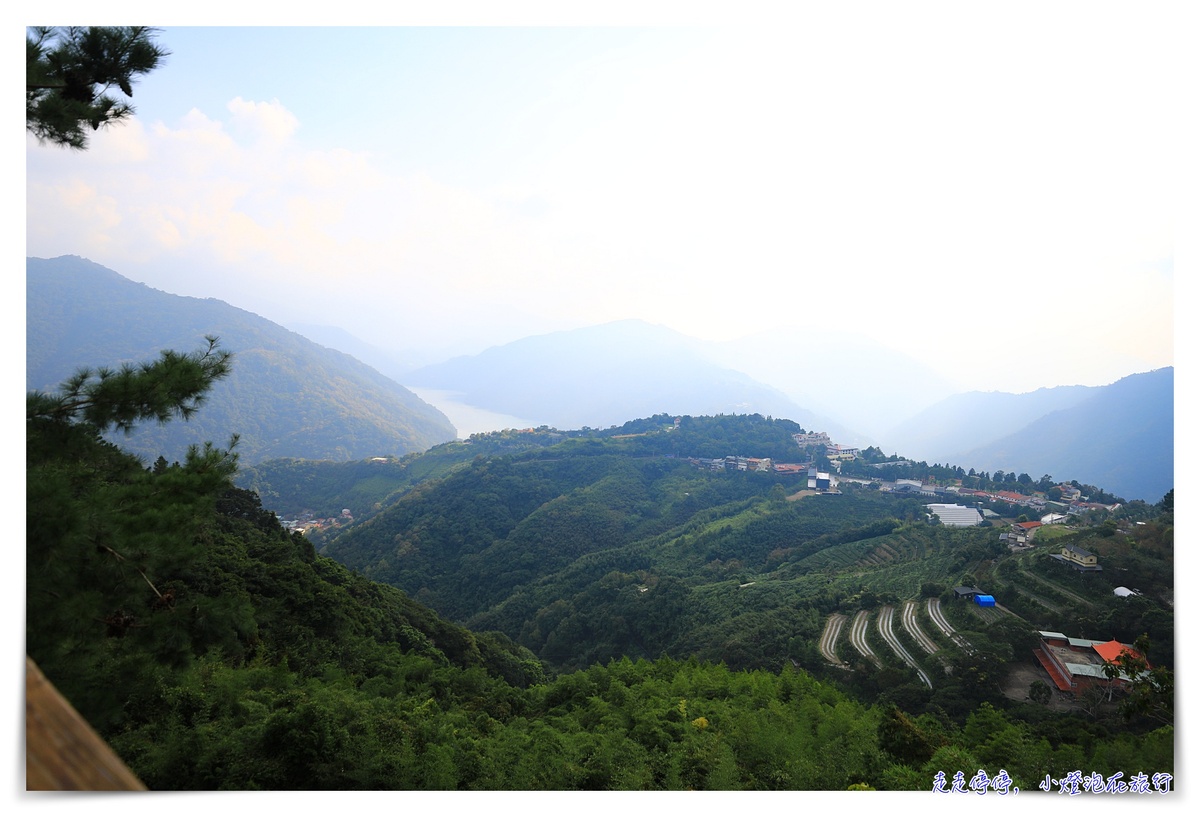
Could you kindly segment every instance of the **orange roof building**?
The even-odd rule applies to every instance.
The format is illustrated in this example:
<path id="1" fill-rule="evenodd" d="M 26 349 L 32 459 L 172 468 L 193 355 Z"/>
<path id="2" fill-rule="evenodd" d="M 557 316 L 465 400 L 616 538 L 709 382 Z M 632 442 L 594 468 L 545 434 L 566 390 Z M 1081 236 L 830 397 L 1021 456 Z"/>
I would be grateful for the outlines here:
<path id="1" fill-rule="evenodd" d="M 1133 658 L 1145 659 L 1137 651 L 1114 639 L 1107 642 L 1094 645 L 1095 652 L 1106 662 L 1115 663 L 1117 658 L 1123 653 L 1129 653 Z"/>
<path id="2" fill-rule="evenodd" d="M 1114 639 L 1107 642 L 1078 638 L 1070 638 L 1059 632 L 1038 632 L 1042 643 L 1033 653 L 1060 691 L 1076 693 L 1095 684 L 1106 684 L 1111 683 L 1104 671 L 1104 664 L 1114 662 L 1123 652 L 1142 658 L 1133 648 Z M 1114 679 L 1118 686 L 1123 686 L 1132 679 L 1123 671 Z"/>

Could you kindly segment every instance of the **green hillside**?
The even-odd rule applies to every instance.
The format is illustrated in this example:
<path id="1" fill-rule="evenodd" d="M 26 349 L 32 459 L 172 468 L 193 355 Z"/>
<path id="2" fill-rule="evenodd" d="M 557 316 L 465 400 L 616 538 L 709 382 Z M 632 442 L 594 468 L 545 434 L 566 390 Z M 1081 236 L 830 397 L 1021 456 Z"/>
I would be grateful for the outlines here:
<path id="1" fill-rule="evenodd" d="M 311 540 L 283 530 L 255 493 L 234 486 L 235 459 L 219 446 L 198 448 L 174 465 L 161 458 L 148 468 L 101 437 L 115 425 L 169 415 L 224 377 L 224 359 L 197 354 L 164 358 L 127 379 L 86 382 L 78 393 L 30 396 L 27 412 L 27 652 L 151 789 L 514 789 L 929 790 L 938 772 L 958 769 L 981 785 L 1034 789 L 1048 769 L 1083 769 L 1102 778 L 1143 771 L 1164 787 L 1174 773 L 1173 724 L 1157 698 L 1125 717 L 1097 702 L 1087 717 L 1006 700 L 996 684 L 1025 629 L 1010 616 L 971 621 L 951 610 L 973 647 L 964 651 L 942 637 L 931 691 L 895 660 L 852 661 L 852 673 L 823 663 L 816 646 L 827 612 L 874 609 L 904 594 L 939 592 L 938 579 L 1007 575 L 990 530 L 952 531 L 926 524 L 918 500 L 861 490 L 795 498 L 793 478 L 753 473 L 709 473 L 662 451 L 668 431 L 574 438 L 550 430 L 454 443 L 408 459 L 357 465 L 290 463 L 265 472 L 291 477 L 288 494 L 358 496 L 381 506 L 324 548 L 362 563 L 361 573 L 317 552 Z M 1148 587 L 1167 576 L 1156 565 L 1170 556 L 1169 507 L 1128 535 L 1117 523 L 1080 533 L 1125 549 L 1128 565 Z M 692 432 L 769 434 L 777 420 L 690 417 Z M 1084 588 L 1065 588 L 1099 609 Z"/>
<path id="2" fill-rule="evenodd" d="M 175 296 L 134 282 L 78 256 L 49 259 L 27 258 L 26 292 L 26 388 L 52 392 L 80 367 L 116 366 L 151 359 L 163 348 L 190 349 L 202 344 L 205 336 L 216 336 L 238 362 L 229 378 L 212 387 L 204 411 L 187 424 L 144 424 L 129 435 L 112 438 L 149 461 L 162 454 L 172 461 L 182 458 L 188 445 L 214 440 L 226 443 L 233 432 L 240 434 L 238 452 L 246 465 L 282 456 L 341 461 L 377 456 L 401 456 L 455 438 L 455 429 L 442 414 L 399 385 L 347 355 L 322 347 L 261 317 L 216 300 Z"/>
<path id="3" fill-rule="evenodd" d="M 960 584 L 985 586 L 1005 604 L 1011 616 L 961 622 L 980 639 L 997 645 L 988 684 L 970 684 L 945 676 L 941 657 L 933 668 L 941 679 L 930 688 L 904 663 L 896 663 L 890 685 L 839 677 L 867 696 L 883 692 L 920 709 L 933 705 L 961 715 L 983 701 L 1000 702 L 1006 665 L 1028 656 L 1029 639 L 1038 629 L 1132 640 L 1150 634 L 1159 660 L 1173 663 L 1172 577 L 1168 527 L 1154 520 L 1155 508 L 1135 503 L 1122 514 L 1140 516 L 1141 524 L 1111 522 L 1056 538 L 1048 530 L 1044 547 L 1012 555 L 994 526 L 957 530 L 928 523 L 923 499 L 846 482 L 837 495 L 803 495 L 797 477 L 763 473 L 711 472 L 681 455 L 687 445 L 710 455 L 717 445 L 769 445 L 773 429 L 788 422 L 745 416 L 684 419 L 678 429 L 658 421 L 628 424 L 627 429 L 564 440 L 541 431 L 540 446 L 511 454 L 468 457 L 470 444 L 457 449 L 458 463 L 452 471 L 399 491 L 369 520 L 320 539 L 323 552 L 376 580 L 395 585 L 443 614 L 476 629 L 499 631 L 536 654 L 552 671 L 568 671 L 623 657 L 691 656 L 745 670 L 795 665 L 824 676 L 830 670 L 815 646 L 828 616 L 937 596 Z M 1069 540 L 1102 554 L 1115 574 L 1059 576 L 1059 581 L 1090 586 L 1101 610 L 1076 598 L 1048 607 L 1032 607 L 1025 599 L 1052 595 L 1023 565 L 1049 573 L 1063 568 L 1048 557 Z M 1116 571 L 1148 593 L 1129 602 L 1111 596 Z M 476 436 L 479 451 L 505 437 Z M 427 455 L 446 459 L 452 452 L 435 449 Z M 1158 547 L 1131 545 L 1135 536 Z"/>

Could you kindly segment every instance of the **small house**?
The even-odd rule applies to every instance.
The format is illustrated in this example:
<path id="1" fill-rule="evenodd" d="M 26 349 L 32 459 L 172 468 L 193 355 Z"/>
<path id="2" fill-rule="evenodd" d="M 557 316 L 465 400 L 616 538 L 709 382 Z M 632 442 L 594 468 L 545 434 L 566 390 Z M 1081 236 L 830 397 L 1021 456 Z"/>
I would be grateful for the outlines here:
<path id="1" fill-rule="evenodd" d="M 1050 554 L 1051 557 L 1068 564 L 1081 571 L 1099 571 L 1103 568 L 1098 564 L 1098 557 L 1089 551 L 1072 545 L 1064 545 L 1059 554 Z"/>

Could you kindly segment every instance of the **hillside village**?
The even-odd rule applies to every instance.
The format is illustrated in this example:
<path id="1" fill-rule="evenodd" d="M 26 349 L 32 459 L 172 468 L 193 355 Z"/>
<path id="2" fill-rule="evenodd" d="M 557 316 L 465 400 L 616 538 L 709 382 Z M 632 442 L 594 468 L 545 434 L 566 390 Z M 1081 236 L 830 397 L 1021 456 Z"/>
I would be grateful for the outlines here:
<path id="1" fill-rule="evenodd" d="M 1044 641 L 1042 649 L 1014 677 L 1034 672 L 1041 674 L 1024 682 L 1025 690 L 1037 679 L 1064 696 L 1058 705 L 1073 708 L 1095 674 L 1095 647 L 1116 643 L 1110 636 L 1096 641 L 1088 631 L 1063 636 L 1056 631 L 1068 625 L 1070 604 L 1084 611 L 1102 594 L 1125 598 L 1141 595 L 1139 590 L 1113 586 L 1124 573 L 1113 571 L 1114 582 L 1106 582 L 1100 555 L 1073 536 L 1098 518 L 1083 515 L 1120 509 L 1120 503 L 1093 503 L 1074 482 L 1029 487 L 1029 494 L 1003 488 L 983 490 L 962 485 L 962 480 L 870 477 L 878 452 L 839 445 L 822 432 L 802 432 L 791 436 L 799 456 L 788 463 L 764 456 L 687 457 L 686 462 L 699 471 L 721 474 L 771 474 L 800 482 L 792 497 L 841 495 L 844 483 L 889 495 L 923 500 L 928 521 L 944 528 L 992 528 L 1004 551 L 1022 561 L 1006 565 L 1006 572 L 994 573 L 990 560 L 970 565 L 955 580 L 970 579 L 982 587 L 954 587 L 952 594 L 944 580 L 924 582 L 919 601 L 909 594 L 912 580 L 900 580 L 895 591 L 867 593 L 876 599 L 859 606 L 852 591 L 840 611 L 829 614 L 819 650 L 834 667 L 847 667 L 846 656 L 837 656 L 839 637 L 848 633 L 852 650 L 879 671 L 889 662 L 883 653 L 894 653 L 899 664 L 915 671 L 921 685 L 930 691 L 943 688 L 943 672 L 933 672 L 944 659 L 943 646 L 957 646 L 969 654 L 976 650 L 956 627 L 972 632 L 1007 619 Z M 868 572 L 906 558 L 898 544 L 879 544 L 848 558 Z M 341 515 L 319 520 L 306 513 L 284 523 L 289 529 L 325 534 L 356 521 L 347 509 Z M 739 568 L 736 585 L 738 593 L 776 592 L 777 580 Z M 1069 576 L 1094 576 L 1088 585 L 1092 600 L 1085 602 Z M 880 464 L 918 472 L 925 464 L 892 458 Z M 638 577 L 637 596 L 651 598 L 654 583 Z M 1127 520 L 1115 528 L 1128 536 L 1136 523 Z M 927 586 L 941 585 L 940 597 L 925 597 Z M 643 432 L 615 435 L 622 440 L 646 436 Z M 921 631 L 921 620 L 933 628 L 933 638 Z M 549 429 L 530 429 L 527 433 L 554 433 Z M 870 644 L 876 630 L 883 643 Z M 1051 525 L 1056 533 L 1037 536 Z M 663 430 L 679 431 L 678 421 Z M 1013 695 L 1020 701 L 1025 695 L 1019 688 Z M 1122 649 L 1133 650 L 1132 644 L 1120 642 Z M 1062 571 L 1037 565 L 1061 565 Z"/>
<path id="2" fill-rule="evenodd" d="M 1028 494 L 1007 490 L 986 491 L 964 487 L 958 479 L 955 484 L 939 485 L 906 478 L 884 480 L 840 475 L 841 463 L 857 460 L 862 454 L 860 448 L 834 443 L 826 432 L 803 432 L 792 435 L 797 447 L 811 456 L 802 462 L 774 462 L 769 458 L 732 455 L 721 458 L 688 458 L 692 465 L 703 470 L 718 472 L 764 472 L 808 478 L 808 488 L 823 493 L 836 493 L 839 481 L 877 487 L 881 491 L 939 498 L 950 498 L 977 504 L 1002 503 L 1046 512 L 1038 522 L 1022 523 L 1024 529 L 1013 531 L 1014 543 L 1023 542 L 1035 526 L 1065 521 L 1068 517 L 1096 511 L 1116 511 L 1122 504 L 1090 502 L 1076 485 L 1061 482 L 1048 490 L 1034 490 Z M 957 504 L 946 503 L 929 505 L 937 510 L 943 524 L 954 526 L 980 525 L 990 517 L 997 518 L 998 514 L 987 509 L 977 510 L 972 513 L 955 513 L 950 522 L 951 509 L 972 510 Z M 819 470 L 820 461 L 811 455 L 823 449 L 823 457 L 833 470 Z M 909 460 L 894 460 L 872 466 L 913 466 Z M 1058 499 L 1049 498 L 1052 491 L 1058 495 Z"/>

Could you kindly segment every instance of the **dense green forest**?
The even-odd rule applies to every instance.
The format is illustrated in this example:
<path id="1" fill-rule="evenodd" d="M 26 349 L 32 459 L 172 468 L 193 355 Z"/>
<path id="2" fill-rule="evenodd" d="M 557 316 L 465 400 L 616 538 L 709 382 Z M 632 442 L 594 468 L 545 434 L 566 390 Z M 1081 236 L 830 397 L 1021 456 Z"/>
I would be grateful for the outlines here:
<path id="1" fill-rule="evenodd" d="M 913 501 L 871 492 L 790 500 L 787 484 L 768 474 L 707 475 L 645 438 L 579 439 L 547 430 L 517 440 L 501 435 L 382 465 L 391 484 L 361 489 L 383 508 L 327 548 L 365 554 L 363 575 L 318 552 L 310 540 L 282 529 L 254 492 L 233 486 L 237 448 L 198 447 L 182 462 L 145 464 L 103 439 L 105 429 L 203 409 L 194 402 L 229 362 L 212 350 L 169 356 L 125 378 L 82 378 L 56 395 L 31 395 L 27 415 L 27 652 L 145 782 L 155 789 L 930 789 L 937 773 L 1006 773 L 1015 786 L 1034 790 L 1046 773 L 1174 773 L 1173 728 L 1132 713 L 1059 714 L 1031 703 L 1011 704 L 980 679 L 1001 669 L 1000 660 L 946 650 L 945 685 L 927 695 L 898 667 L 844 677 L 821 665 L 813 645 L 825 613 L 944 588 L 929 586 L 927 571 L 909 576 L 869 568 L 883 552 L 917 555 L 951 578 L 998 555 L 977 533 L 928 526 Z M 357 482 L 341 465 L 312 484 L 344 496 Z M 1003 644 L 1011 631 L 976 623 L 975 644 Z M 141 387 L 161 380 L 180 385 L 166 396 Z M 420 577 L 415 594 L 390 586 Z M 1164 546 L 1164 537 L 1143 534 L 1145 548 Z M 454 611 L 434 613 L 423 597 Z"/>

